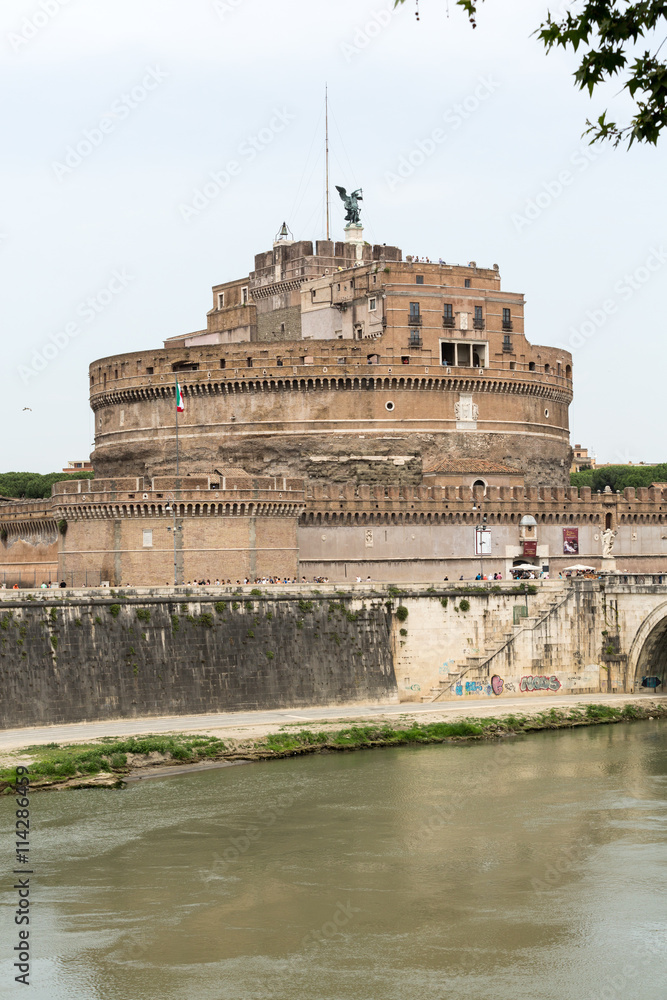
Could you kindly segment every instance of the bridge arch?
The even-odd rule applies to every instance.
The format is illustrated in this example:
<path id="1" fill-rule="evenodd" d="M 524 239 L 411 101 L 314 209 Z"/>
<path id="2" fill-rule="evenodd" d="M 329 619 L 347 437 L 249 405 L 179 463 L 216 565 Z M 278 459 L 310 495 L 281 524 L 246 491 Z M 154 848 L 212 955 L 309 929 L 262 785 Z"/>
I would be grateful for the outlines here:
<path id="1" fill-rule="evenodd" d="M 665 693 L 667 685 L 667 600 L 653 609 L 644 620 L 637 631 L 631 645 L 628 655 L 628 679 L 632 679 L 634 691 L 642 691 L 641 678 L 647 676 L 659 677 L 663 683 L 657 688 L 657 693 Z"/>

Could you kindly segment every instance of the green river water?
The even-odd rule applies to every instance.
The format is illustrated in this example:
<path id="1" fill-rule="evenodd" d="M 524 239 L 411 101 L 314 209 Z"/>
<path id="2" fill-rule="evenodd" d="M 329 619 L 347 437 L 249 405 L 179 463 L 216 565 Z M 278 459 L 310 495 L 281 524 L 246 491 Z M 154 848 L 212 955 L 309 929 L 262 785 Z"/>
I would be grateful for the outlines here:
<path id="1" fill-rule="evenodd" d="M 31 991 L 13 981 L 16 891 L 12 888 L 14 799 L 0 800 L 0 856 L 3 862 L 0 997 L 51 1000 L 336 1000 L 593 1000 L 600 998 L 663 1000 L 667 993 L 667 722 L 656 721 L 532 735 L 497 743 L 365 751 L 259 763 L 138 782 L 121 791 L 80 791 L 31 796 Z"/>

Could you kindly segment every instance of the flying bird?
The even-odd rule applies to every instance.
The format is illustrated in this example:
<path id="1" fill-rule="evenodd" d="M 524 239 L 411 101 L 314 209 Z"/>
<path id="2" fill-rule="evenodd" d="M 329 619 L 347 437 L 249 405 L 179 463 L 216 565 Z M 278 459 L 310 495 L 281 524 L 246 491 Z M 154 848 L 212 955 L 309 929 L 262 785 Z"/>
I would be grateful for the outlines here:
<path id="1" fill-rule="evenodd" d="M 28 411 L 32 412 L 32 409 L 29 407 L 25 407 L 24 406 L 23 411 Z"/>

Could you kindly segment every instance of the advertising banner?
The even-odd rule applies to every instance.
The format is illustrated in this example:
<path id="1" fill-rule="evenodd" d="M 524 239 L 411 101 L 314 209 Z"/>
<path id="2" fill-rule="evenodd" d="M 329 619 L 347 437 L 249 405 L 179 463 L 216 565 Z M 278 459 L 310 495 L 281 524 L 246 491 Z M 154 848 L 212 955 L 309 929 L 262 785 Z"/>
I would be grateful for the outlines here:
<path id="1" fill-rule="evenodd" d="M 568 555 L 579 555 L 578 532 L 578 528 L 563 528 L 563 554 Z"/>
<path id="2" fill-rule="evenodd" d="M 537 556 L 537 540 L 523 540 L 523 556 Z"/>

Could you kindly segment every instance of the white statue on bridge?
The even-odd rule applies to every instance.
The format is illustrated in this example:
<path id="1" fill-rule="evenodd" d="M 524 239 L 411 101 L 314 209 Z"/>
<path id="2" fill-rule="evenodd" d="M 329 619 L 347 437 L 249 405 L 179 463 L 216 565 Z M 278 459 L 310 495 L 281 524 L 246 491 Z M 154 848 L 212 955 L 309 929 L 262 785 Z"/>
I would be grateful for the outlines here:
<path id="1" fill-rule="evenodd" d="M 603 549 L 602 554 L 603 558 L 611 558 L 615 537 L 618 534 L 617 530 L 612 530 L 611 528 L 607 528 L 602 533 L 602 543 Z"/>

